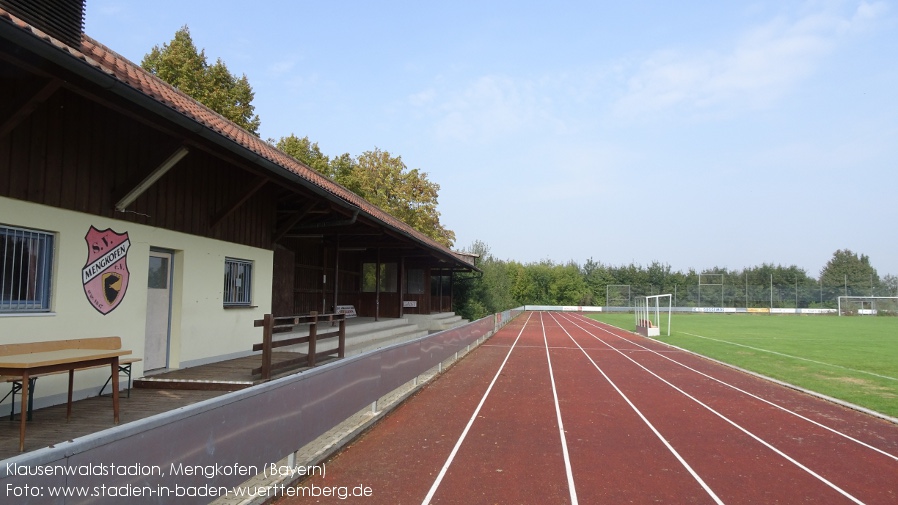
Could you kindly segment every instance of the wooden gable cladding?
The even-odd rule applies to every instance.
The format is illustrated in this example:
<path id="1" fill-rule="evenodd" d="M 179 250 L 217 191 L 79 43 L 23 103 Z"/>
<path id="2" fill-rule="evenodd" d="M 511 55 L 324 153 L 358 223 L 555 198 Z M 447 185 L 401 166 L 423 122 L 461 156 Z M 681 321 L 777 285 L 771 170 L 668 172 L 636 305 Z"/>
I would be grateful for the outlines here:
<path id="1" fill-rule="evenodd" d="M 237 167 L 194 146 L 189 146 L 189 153 L 121 212 L 114 209 L 118 199 L 184 143 L 168 135 L 64 89 L 58 89 L 0 138 L 0 195 L 55 207 L 154 226 L 191 234 L 270 249 L 276 211 L 271 204 L 274 189 L 256 174 Z M 10 91 L 5 84 L 0 84 L 0 94 Z"/>

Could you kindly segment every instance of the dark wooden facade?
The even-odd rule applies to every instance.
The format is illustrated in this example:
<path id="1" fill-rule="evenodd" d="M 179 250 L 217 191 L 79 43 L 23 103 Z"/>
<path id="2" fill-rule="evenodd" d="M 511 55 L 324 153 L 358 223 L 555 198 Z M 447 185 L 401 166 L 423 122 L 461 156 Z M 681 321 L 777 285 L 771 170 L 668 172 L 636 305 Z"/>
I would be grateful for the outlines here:
<path id="1" fill-rule="evenodd" d="M 65 89 L 60 89 L 0 138 L 0 195 L 30 202 L 262 248 L 270 248 L 276 213 L 270 202 L 273 197 L 272 188 L 263 188 L 221 220 L 221 213 L 246 193 L 246 187 L 252 185 L 257 177 L 195 147 L 175 166 L 123 211 L 116 211 L 115 203 L 181 145 L 181 141 Z M 0 81 L 0 96 L 15 97 L 28 93 L 15 81 L 4 79 Z"/>
<path id="2" fill-rule="evenodd" d="M 275 252 L 276 267 L 285 274 L 276 279 L 275 296 L 275 306 L 280 310 L 300 314 L 316 311 L 324 313 L 332 312 L 336 305 L 353 305 L 361 316 L 398 317 L 405 314 L 424 314 L 451 310 L 451 296 L 434 296 L 432 292 L 431 275 L 432 269 L 432 262 L 410 253 L 391 254 L 382 251 L 379 259 L 377 248 L 363 251 L 339 249 L 336 245 L 326 243 L 323 239 L 313 240 L 294 240 L 287 241 L 286 246 Z M 375 265 L 378 261 L 396 265 L 397 274 L 395 291 L 364 291 L 362 266 L 367 263 Z M 409 288 L 409 272 L 414 272 L 421 282 L 413 288 Z"/>

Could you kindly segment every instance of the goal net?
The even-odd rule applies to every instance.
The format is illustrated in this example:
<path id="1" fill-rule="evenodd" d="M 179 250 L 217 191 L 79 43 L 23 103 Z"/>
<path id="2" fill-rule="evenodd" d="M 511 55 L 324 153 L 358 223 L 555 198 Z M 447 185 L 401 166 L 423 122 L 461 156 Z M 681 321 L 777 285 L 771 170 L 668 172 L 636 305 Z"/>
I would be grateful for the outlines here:
<path id="1" fill-rule="evenodd" d="M 838 312 L 839 316 L 866 315 L 879 315 L 898 316 L 898 297 L 853 296 L 838 296 Z"/>
<path id="2" fill-rule="evenodd" d="M 645 336 L 660 336 L 663 319 L 662 316 L 666 312 L 667 319 L 666 324 L 667 336 L 670 336 L 672 305 L 672 294 L 662 294 L 660 295 L 642 296 L 635 298 L 635 315 L 637 332 Z"/>

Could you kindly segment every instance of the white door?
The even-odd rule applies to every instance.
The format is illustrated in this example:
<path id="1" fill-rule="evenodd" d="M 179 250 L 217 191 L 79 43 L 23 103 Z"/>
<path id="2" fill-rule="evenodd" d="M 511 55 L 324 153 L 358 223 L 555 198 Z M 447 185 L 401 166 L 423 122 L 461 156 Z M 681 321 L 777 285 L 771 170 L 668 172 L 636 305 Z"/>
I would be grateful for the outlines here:
<path id="1" fill-rule="evenodd" d="M 172 267 L 173 253 L 150 249 L 149 257 L 148 284 L 145 336 L 144 365 L 144 371 L 164 369 L 168 366 L 169 343 L 170 337 Z"/>

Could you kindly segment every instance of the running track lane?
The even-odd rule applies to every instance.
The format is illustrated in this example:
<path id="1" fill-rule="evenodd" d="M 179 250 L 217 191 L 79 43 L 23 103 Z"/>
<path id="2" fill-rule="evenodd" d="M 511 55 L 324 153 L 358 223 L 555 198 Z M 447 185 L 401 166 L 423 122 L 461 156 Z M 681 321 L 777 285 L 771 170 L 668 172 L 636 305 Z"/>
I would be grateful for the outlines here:
<path id="1" fill-rule="evenodd" d="M 580 503 L 656 502 L 681 503 L 852 503 L 897 503 L 898 465 L 894 456 L 898 430 L 896 426 L 760 380 L 626 332 L 622 332 L 573 314 L 527 313 L 518 318 L 398 408 L 353 445 L 326 464 L 327 475 L 306 481 L 305 486 L 371 486 L 374 496 L 355 500 L 364 503 L 422 503 L 431 491 L 432 503 L 564 503 L 579 499 Z M 284 503 L 346 502 L 319 498 L 288 500 Z"/>
<path id="2" fill-rule="evenodd" d="M 567 316 L 567 320 L 608 349 L 620 349 L 634 365 L 646 367 L 671 384 L 666 387 L 680 389 L 683 395 L 690 395 L 742 428 L 768 443 L 794 466 L 807 468 L 804 472 L 833 489 L 838 488 L 869 503 L 895 503 L 898 499 L 896 492 L 898 441 L 893 424 L 776 385 L 684 352 L 671 352 L 671 348 L 657 342 L 584 318 Z"/>

